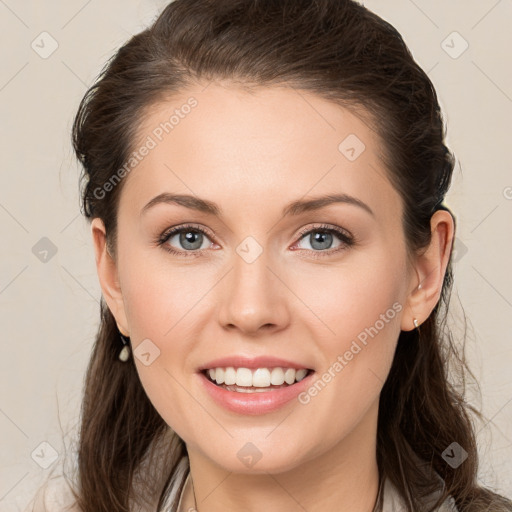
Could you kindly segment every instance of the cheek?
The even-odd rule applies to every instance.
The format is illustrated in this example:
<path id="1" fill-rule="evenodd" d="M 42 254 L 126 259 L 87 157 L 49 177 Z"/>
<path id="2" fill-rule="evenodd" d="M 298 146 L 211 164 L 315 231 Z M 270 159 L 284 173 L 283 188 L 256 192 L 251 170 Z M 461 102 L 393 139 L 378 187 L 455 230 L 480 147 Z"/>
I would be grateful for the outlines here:
<path id="1" fill-rule="evenodd" d="M 123 297 L 131 330 L 139 339 L 150 338 L 161 344 L 165 344 L 178 342 L 177 337 L 173 335 L 188 325 L 193 324 L 194 314 L 200 300 L 208 289 L 208 283 L 196 272 L 190 267 L 185 266 L 181 267 L 171 265 L 162 258 L 148 258 L 146 253 L 141 253 L 141 257 L 134 256 L 125 266 L 123 284 Z"/>
<path id="2" fill-rule="evenodd" d="M 321 333 L 321 340 L 332 340 L 327 344 L 342 349 L 343 345 L 377 323 L 377 330 L 389 332 L 399 321 L 403 307 L 403 292 L 405 280 L 404 266 L 397 254 L 395 259 L 387 253 L 386 257 L 363 259 L 327 269 L 313 269 L 307 272 L 301 272 L 301 277 L 294 287 L 294 292 L 303 300 L 310 312 L 304 315 L 309 325 L 319 325 L 315 327 L 317 335 Z"/>
<path id="3" fill-rule="evenodd" d="M 190 278 L 179 271 L 145 266 L 143 272 L 133 272 L 123 291 L 132 337 L 134 359 L 141 383 L 147 396 L 164 421 L 181 436 L 186 435 L 188 424 L 186 418 L 190 417 L 194 403 L 191 404 L 190 395 L 184 387 L 188 387 L 183 378 L 190 352 L 191 340 L 198 337 L 186 332 L 194 322 L 194 305 L 204 293 L 195 287 Z M 145 352 L 150 352 L 150 364 L 146 365 L 143 357 L 138 357 Z M 196 293 L 190 291 L 195 289 L 199 297 L 195 298 Z"/>
<path id="4" fill-rule="evenodd" d="M 311 310 L 307 324 L 311 331 L 311 339 L 316 339 L 322 362 L 322 368 L 312 386 L 303 397 L 302 403 L 311 405 L 324 421 L 332 423 L 334 433 L 356 423 L 377 398 L 389 372 L 400 330 L 400 321 L 403 309 L 402 296 L 404 277 L 399 258 L 393 260 L 388 254 L 387 259 L 372 258 L 372 264 L 362 265 L 355 268 L 337 268 L 330 272 L 303 276 L 297 295 L 306 297 L 305 301 Z"/>
<path id="5" fill-rule="evenodd" d="M 148 367 L 144 366 L 140 361 L 136 360 L 136 364 L 138 375 L 145 393 L 155 409 L 166 424 L 170 426 L 182 439 L 187 440 L 198 418 L 203 418 L 204 411 L 196 400 L 192 399 L 190 392 L 183 386 L 184 381 L 180 373 L 174 368 L 170 368 L 163 354 Z"/>

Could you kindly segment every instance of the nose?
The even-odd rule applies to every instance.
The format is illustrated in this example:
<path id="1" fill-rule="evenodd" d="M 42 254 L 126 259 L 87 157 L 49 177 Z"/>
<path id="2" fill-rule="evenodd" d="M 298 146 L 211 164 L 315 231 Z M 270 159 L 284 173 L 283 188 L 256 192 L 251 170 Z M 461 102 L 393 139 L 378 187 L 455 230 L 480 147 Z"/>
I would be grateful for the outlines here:
<path id="1" fill-rule="evenodd" d="M 254 261 L 248 260 L 236 253 L 233 258 L 233 268 L 223 280 L 219 295 L 220 305 L 219 310 L 219 321 L 222 327 L 227 330 L 237 330 L 246 335 L 256 336 L 260 333 L 269 333 L 283 329 L 289 324 L 290 316 L 288 301 L 292 295 L 284 283 L 286 282 L 285 276 L 280 274 L 278 265 L 273 265 L 265 250 Z"/>

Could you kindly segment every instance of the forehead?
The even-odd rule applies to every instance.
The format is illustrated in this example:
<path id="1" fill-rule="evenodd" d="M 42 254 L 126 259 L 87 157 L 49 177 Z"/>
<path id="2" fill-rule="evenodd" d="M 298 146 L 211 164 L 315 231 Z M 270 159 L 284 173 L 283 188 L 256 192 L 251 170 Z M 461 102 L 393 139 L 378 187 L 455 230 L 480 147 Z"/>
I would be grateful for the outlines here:
<path id="1" fill-rule="evenodd" d="M 229 206 L 235 200 L 239 210 L 260 211 L 264 200 L 280 207 L 289 200 L 326 193 L 343 193 L 355 196 L 367 203 L 373 204 L 376 210 L 394 209 L 396 215 L 399 197 L 389 181 L 381 157 L 381 139 L 362 119 L 341 106 L 308 92 L 290 87 L 261 87 L 250 92 L 234 84 L 210 83 L 205 85 L 192 87 L 164 101 L 150 105 L 138 130 L 137 141 L 131 149 L 140 155 L 126 177 L 123 194 L 129 197 L 131 205 L 140 209 L 155 195 L 162 192 L 181 192 L 211 199 Z"/>

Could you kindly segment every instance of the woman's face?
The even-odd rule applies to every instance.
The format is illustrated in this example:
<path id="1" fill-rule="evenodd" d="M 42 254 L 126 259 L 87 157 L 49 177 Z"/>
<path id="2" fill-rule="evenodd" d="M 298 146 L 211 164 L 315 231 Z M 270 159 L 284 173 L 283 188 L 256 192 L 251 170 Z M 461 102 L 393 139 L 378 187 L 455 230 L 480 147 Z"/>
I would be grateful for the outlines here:
<path id="1" fill-rule="evenodd" d="M 233 85 L 212 83 L 206 89 L 192 88 L 171 101 L 154 106 L 141 128 L 135 150 L 139 150 L 140 162 L 126 174 L 119 205 L 116 268 L 121 300 L 109 303 L 123 332 L 131 336 L 135 364 L 146 393 L 161 416 L 194 452 L 230 471 L 286 471 L 320 455 L 375 439 L 379 394 L 390 369 L 400 328 L 411 324 L 411 312 L 406 302 L 417 281 L 407 262 L 400 196 L 390 183 L 379 155 L 379 140 L 375 132 L 349 111 L 301 90 L 267 87 L 251 94 Z M 226 366 L 261 368 L 257 371 L 217 372 L 235 378 L 244 390 L 251 377 L 264 388 L 269 377 L 280 378 L 278 367 L 313 370 L 301 382 L 264 392 L 245 393 L 223 389 L 209 381 L 200 369 Z M 188 196 L 185 202 L 150 202 L 162 194 Z M 189 227 L 161 242 L 170 228 Z M 311 202 L 329 196 L 340 200 Z"/>

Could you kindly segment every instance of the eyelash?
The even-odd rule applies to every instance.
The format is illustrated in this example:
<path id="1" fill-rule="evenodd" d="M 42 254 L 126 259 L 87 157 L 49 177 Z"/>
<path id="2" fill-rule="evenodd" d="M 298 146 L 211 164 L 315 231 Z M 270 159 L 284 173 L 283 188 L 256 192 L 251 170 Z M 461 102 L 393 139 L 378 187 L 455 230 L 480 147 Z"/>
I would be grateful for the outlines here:
<path id="1" fill-rule="evenodd" d="M 316 232 L 336 234 L 343 244 L 340 247 L 329 250 L 318 250 L 298 249 L 301 250 L 307 250 L 316 254 L 312 258 L 320 258 L 332 255 L 355 245 L 356 241 L 355 237 L 345 230 L 327 225 L 323 224 L 312 228 L 308 228 L 301 231 L 298 235 L 300 241 L 308 234 Z M 183 232 L 191 231 L 201 233 L 209 238 L 209 233 L 199 226 L 191 224 L 184 225 L 172 228 L 166 231 L 157 238 L 156 243 L 169 253 L 177 256 L 192 257 L 197 257 L 202 250 L 186 251 L 178 251 L 174 249 L 166 243 L 173 235 Z"/>

